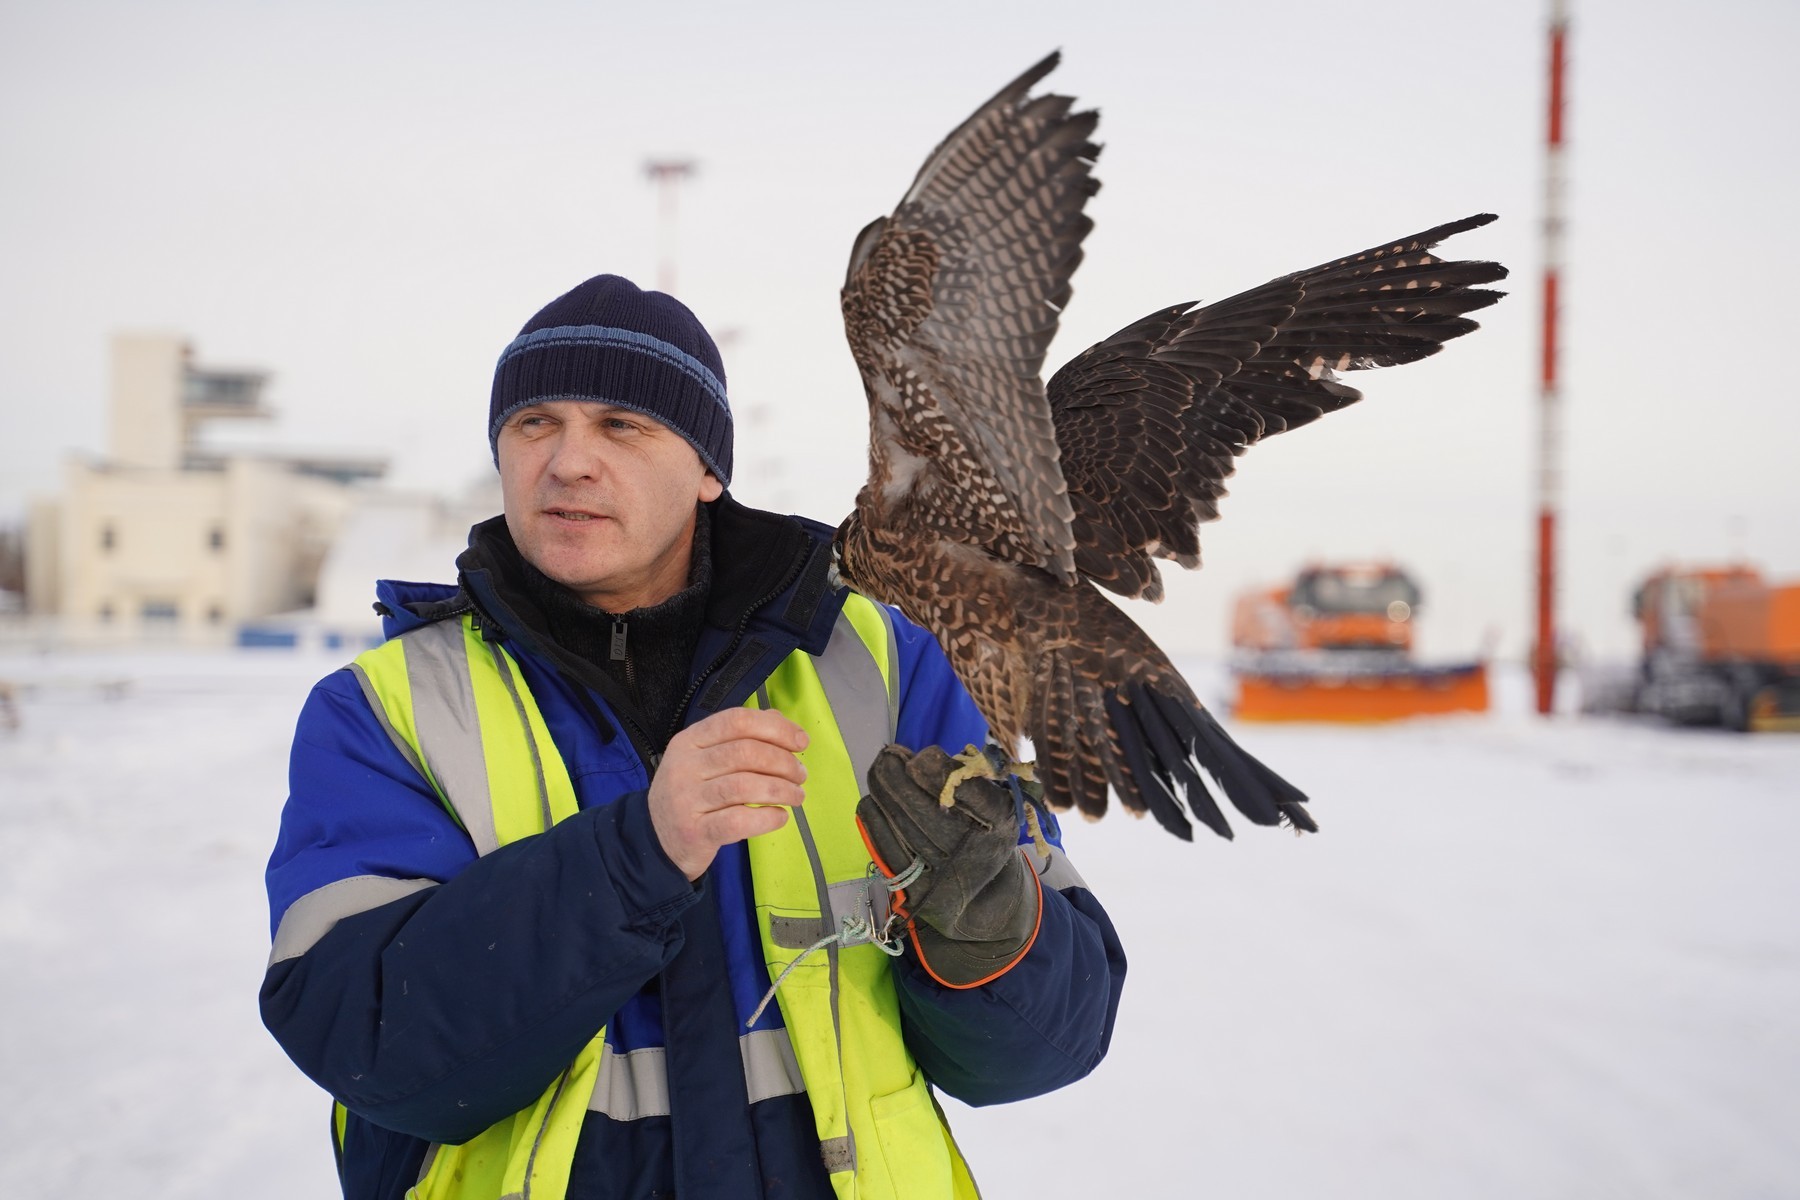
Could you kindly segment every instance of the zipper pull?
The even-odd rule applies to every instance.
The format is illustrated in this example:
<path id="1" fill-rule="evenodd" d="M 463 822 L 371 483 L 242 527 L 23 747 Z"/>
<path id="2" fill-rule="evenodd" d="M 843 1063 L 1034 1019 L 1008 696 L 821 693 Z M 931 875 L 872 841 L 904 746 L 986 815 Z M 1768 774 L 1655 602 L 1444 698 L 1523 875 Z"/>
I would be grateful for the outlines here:
<path id="1" fill-rule="evenodd" d="M 622 661 L 626 659 L 627 635 L 627 623 L 621 618 L 615 618 L 611 633 L 609 658 L 613 661 Z"/>

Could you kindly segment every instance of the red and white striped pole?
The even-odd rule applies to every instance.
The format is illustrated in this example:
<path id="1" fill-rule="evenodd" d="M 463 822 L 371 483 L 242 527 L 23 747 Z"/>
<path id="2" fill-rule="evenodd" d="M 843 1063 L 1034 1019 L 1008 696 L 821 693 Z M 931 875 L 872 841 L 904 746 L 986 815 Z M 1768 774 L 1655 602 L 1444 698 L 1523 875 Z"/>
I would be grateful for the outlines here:
<path id="1" fill-rule="evenodd" d="M 1568 26 L 1567 0 L 1551 0 L 1547 137 L 1543 231 L 1544 272 L 1542 306 L 1543 320 L 1540 395 L 1540 430 L 1537 487 L 1537 620 L 1533 664 L 1537 711 L 1544 715 L 1552 712 L 1557 671 L 1556 598 L 1556 526 L 1561 497 L 1561 403 L 1558 380 L 1559 283 L 1563 257 L 1564 147 L 1565 76 Z"/>

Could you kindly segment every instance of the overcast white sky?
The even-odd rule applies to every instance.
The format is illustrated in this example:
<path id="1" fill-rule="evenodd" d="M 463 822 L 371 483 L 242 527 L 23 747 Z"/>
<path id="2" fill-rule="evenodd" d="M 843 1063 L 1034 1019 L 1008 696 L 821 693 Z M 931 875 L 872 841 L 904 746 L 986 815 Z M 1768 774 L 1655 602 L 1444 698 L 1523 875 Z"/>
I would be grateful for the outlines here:
<path id="1" fill-rule="evenodd" d="M 400 486 L 455 492 L 490 471 L 482 426 L 493 358 L 527 316 L 556 293 L 601 270 L 655 279 L 656 195 L 641 173 L 646 157 L 693 157 L 702 169 L 680 195 L 680 294 L 720 333 L 739 422 L 739 497 L 837 521 L 864 472 L 865 409 L 835 304 L 849 245 L 864 222 L 890 210 L 935 141 L 1000 85 L 1053 47 L 1066 56 L 1049 84 L 1103 110 L 1097 224 L 1050 367 L 1155 306 L 1234 293 L 1263 279 L 1476 211 L 1503 216 L 1449 248 L 1513 267 L 1512 297 L 1484 315 L 1485 328 L 1426 364 L 1359 376 L 1366 403 L 1247 455 L 1220 523 L 1205 531 L 1206 570 L 1172 582 L 1161 610 L 1134 609 L 1172 650 L 1222 648 L 1230 595 L 1317 557 L 1391 556 L 1415 569 L 1426 589 L 1425 648 L 1445 656 L 1472 652 L 1490 631 L 1513 654 L 1529 635 L 1545 4 L 1429 2 L 773 4 L 125 3 L 0 5 L 0 522 L 18 519 L 30 496 L 54 491 L 64 454 L 102 448 L 108 334 L 129 327 L 183 332 L 203 363 L 267 367 L 281 418 L 264 440 L 390 453 Z M 1572 0 L 1564 619 L 1590 649 L 1628 650 L 1627 590 L 1655 563 L 1745 555 L 1777 574 L 1800 575 L 1800 403 L 1778 367 L 1800 321 L 1800 234 L 1793 219 L 1800 7 L 1784 0 Z"/>

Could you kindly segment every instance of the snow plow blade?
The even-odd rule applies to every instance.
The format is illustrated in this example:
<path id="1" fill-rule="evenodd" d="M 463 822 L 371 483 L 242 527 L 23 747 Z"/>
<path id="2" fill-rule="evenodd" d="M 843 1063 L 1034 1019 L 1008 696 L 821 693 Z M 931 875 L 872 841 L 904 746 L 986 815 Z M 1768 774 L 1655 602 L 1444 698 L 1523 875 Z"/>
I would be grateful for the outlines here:
<path id="1" fill-rule="evenodd" d="M 1320 672 L 1244 670 L 1237 673 L 1238 691 L 1234 716 L 1239 721 L 1380 722 L 1421 716 L 1488 711 L 1489 701 L 1486 667 L 1484 662 L 1437 668 L 1350 672 Z"/>
<path id="2" fill-rule="evenodd" d="M 1789 732 L 1800 733 L 1800 675 L 1762 687 L 1752 696 L 1748 708 L 1747 730 L 1754 732 Z"/>

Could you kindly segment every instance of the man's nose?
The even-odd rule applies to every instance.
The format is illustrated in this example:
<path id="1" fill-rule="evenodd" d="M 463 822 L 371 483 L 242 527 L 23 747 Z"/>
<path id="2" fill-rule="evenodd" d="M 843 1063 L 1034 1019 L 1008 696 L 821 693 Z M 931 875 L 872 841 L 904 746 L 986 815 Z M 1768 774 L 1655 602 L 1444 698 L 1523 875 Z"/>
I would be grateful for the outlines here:
<path id="1" fill-rule="evenodd" d="M 558 481 L 566 483 L 598 478 L 604 469 L 604 439 L 584 423 L 573 422 L 564 426 L 559 435 L 549 466 L 550 472 Z"/>

